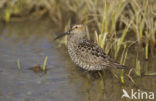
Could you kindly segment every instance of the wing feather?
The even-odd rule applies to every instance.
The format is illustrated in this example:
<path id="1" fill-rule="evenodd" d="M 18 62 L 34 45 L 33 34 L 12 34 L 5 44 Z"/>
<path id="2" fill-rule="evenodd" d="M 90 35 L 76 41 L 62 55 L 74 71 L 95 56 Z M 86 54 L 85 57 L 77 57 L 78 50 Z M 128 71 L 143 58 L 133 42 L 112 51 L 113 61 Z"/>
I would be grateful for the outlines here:
<path id="1" fill-rule="evenodd" d="M 86 40 L 83 40 L 80 44 L 79 42 L 78 48 L 76 53 L 80 60 L 86 63 L 94 64 L 98 64 L 101 65 L 109 58 L 104 52 L 102 49 L 103 48 L 101 48 L 95 43 L 91 41 L 84 39 Z"/>

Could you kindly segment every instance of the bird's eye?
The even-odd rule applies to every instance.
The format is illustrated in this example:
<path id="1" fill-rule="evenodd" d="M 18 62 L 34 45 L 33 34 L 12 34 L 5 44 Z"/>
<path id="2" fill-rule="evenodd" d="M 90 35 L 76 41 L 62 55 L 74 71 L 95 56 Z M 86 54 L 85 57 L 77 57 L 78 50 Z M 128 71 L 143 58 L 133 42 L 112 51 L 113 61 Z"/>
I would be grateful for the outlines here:
<path id="1" fill-rule="evenodd" d="M 76 29 L 79 27 L 75 26 Z"/>

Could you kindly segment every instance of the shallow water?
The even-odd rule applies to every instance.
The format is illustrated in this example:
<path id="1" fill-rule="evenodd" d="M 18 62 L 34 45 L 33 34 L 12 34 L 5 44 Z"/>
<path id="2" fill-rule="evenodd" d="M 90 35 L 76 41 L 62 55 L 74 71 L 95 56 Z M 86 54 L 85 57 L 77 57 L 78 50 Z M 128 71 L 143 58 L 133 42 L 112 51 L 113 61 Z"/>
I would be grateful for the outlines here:
<path id="1" fill-rule="evenodd" d="M 156 94 L 156 76 L 148 76 L 138 77 L 134 76 L 134 80 L 137 82 L 135 86 L 130 80 L 126 79 L 126 84 L 122 85 L 119 80 L 114 77 L 109 71 L 102 72 L 103 80 L 99 77 L 98 73 L 87 72 L 83 70 L 78 68 L 70 59 L 68 55 L 67 51 L 64 46 L 59 48 L 57 43 L 53 41 L 53 37 L 58 30 L 57 30 L 56 26 L 51 23 L 48 19 L 37 21 L 32 21 L 16 23 L 12 23 L 5 25 L 1 25 L 0 34 L 0 101 L 116 101 L 120 100 L 129 101 L 128 98 L 121 99 L 122 94 L 123 94 L 122 90 L 124 87 L 129 93 L 131 89 L 145 91 L 151 91 Z M 44 60 L 45 56 L 48 56 L 47 67 L 48 69 L 46 74 L 42 73 L 35 73 L 29 69 L 33 66 L 40 63 L 42 67 Z M 156 57 L 152 57 L 147 64 L 142 60 L 141 64 L 145 65 L 148 64 L 149 70 L 152 71 L 156 71 L 155 64 Z M 131 66 L 135 66 L 135 55 L 130 55 L 127 59 L 126 64 Z M 17 66 L 17 59 L 20 59 L 21 71 L 18 71 Z M 133 50 L 129 52 L 135 52 Z"/>

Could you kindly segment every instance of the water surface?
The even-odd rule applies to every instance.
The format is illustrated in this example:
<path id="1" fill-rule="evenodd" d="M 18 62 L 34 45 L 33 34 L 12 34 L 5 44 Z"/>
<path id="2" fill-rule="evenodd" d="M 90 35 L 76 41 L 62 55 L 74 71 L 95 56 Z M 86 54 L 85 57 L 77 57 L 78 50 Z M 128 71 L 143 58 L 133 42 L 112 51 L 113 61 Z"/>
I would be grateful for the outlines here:
<path id="1" fill-rule="evenodd" d="M 103 80 L 99 77 L 98 73 L 91 73 L 78 68 L 70 59 L 67 52 L 65 46 L 59 47 L 57 42 L 53 41 L 53 38 L 58 31 L 57 27 L 48 20 L 50 19 L 46 19 L 38 21 L 32 21 L 16 23 L 12 23 L 4 25 L 1 25 L 0 34 L 0 101 L 116 101 L 121 99 L 121 95 L 123 94 L 122 90 L 124 87 L 129 93 L 131 89 L 137 90 L 139 89 L 143 91 L 151 91 L 156 93 L 156 80 L 155 76 L 148 76 L 138 77 L 134 76 L 134 80 L 137 82 L 135 86 L 130 80 L 126 79 L 126 84 L 122 85 L 119 80 L 108 71 L 102 72 Z M 44 60 L 45 56 L 48 56 L 47 66 L 48 70 L 46 74 L 42 73 L 35 73 L 29 69 L 37 64 L 43 65 Z M 150 71 L 156 71 L 155 64 L 156 57 L 152 57 L 148 63 L 142 60 L 142 64 L 148 65 Z M 135 55 L 130 55 L 127 59 L 126 64 L 130 66 L 135 66 Z M 21 71 L 19 72 L 17 68 L 17 59 L 20 59 Z M 125 99 L 123 100 L 129 101 L 129 99 Z M 129 52 L 135 52 L 133 50 Z"/>

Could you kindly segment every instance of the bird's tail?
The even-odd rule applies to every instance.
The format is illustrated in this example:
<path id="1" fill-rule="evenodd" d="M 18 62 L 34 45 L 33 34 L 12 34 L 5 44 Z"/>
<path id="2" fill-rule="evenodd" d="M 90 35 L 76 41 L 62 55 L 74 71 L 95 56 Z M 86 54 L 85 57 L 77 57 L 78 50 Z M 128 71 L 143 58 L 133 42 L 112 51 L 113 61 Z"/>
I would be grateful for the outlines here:
<path id="1" fill-rule="evenodd" d="M 118 69 L 128 69 L 128 67 L 120 64 L 118 63 L 112 63 L 111 66 Z"/>

